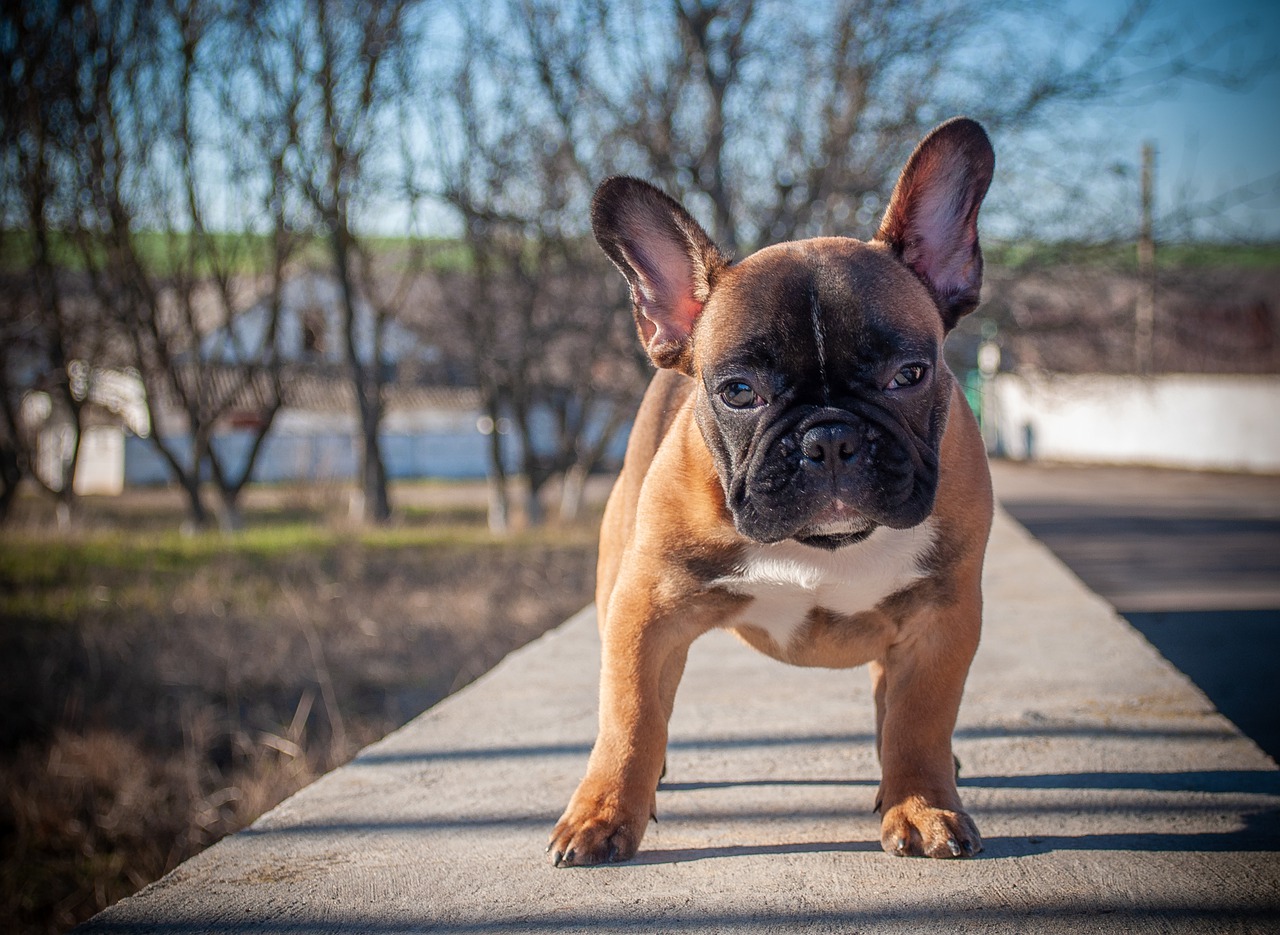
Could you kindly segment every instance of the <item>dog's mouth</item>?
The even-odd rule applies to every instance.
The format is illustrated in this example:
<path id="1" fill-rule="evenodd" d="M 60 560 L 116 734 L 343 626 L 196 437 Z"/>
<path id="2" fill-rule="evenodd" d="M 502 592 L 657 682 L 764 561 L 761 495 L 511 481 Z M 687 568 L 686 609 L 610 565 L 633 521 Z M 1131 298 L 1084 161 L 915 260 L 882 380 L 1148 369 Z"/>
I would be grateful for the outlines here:
<path id="1" fill-rule="evenodd" d="M 796 535 L 794 540 L 804 545 L 832 551 L 864 541 L 879 527 L 875 524 L 870 524 L 866 529 L 855 532 L 836 534 Z"/>
<path id="2" fill-rule="evenodd" d="M 806 545 L 832 550 L 860 542 L 867 538 L 878 528 L 878 524 L 855 510 L 837 497 L 829 506 L 792 537 L 796 541 Z"/>

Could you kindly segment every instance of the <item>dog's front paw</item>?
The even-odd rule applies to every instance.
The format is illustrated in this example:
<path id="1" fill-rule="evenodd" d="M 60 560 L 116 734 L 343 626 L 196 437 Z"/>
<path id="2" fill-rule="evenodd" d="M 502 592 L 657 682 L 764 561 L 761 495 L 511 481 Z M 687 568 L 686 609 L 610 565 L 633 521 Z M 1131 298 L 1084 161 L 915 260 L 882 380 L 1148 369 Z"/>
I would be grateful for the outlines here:
<path id="1" fill-rule="evenodd" d="M 883 816 L 881 843 L 887 853 L 898 856 L 925 856 L 937 858 L 971 857 L 981 851 L 983 846 L 980 835 L 973 821 L 964 811 L 931 807 L 919 796 L 913 796 L 887 810 Z"/>
<path id="2" fill-rule="evenodd" d="M 547 850 L 555 867 L 585 866 L 629 860 L 635 855 L 647 825 L 649 814 L 629 814 L 616 805 L 616 796 L 585 796 L 580 791 L 573 799 L 553 831 Z"/>

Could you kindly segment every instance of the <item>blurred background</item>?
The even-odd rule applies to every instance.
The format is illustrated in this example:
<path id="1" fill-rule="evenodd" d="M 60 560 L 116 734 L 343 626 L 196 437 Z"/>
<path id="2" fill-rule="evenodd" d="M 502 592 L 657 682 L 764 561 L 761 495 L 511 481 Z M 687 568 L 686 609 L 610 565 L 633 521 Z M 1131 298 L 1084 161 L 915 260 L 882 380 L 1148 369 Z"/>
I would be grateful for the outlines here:
<path id="1" fill-rule="evenodd" d="M 981 223 L 987 271 L 983 305 L 952 334 L 946 354 L 982 424 L 1006 504 L 1276 756 L 1275 692 L 1266 677 L 1280 619 L 1280 58 L 1280 9 L 1271 4 L 1004 0 L 668 0 L 445 0 L 241 2 L 230 0 L 8 3 L 0 17 L 0 920 L 11 931 L 61 931 L 159 876 L 461 685 L 590 600 L 598 516 L 650 369 L 636 341 L 623 281 L 590 239 L 588 201 L 599 180 L 620 172 L 649 179 L 683 202 L 725 250 L 740 257 L 769 242 L 818 235 L 872 236 L 900 166 L 925 131 L 956 113 L 978 118 L 992 135 L 999 163 Z"/>

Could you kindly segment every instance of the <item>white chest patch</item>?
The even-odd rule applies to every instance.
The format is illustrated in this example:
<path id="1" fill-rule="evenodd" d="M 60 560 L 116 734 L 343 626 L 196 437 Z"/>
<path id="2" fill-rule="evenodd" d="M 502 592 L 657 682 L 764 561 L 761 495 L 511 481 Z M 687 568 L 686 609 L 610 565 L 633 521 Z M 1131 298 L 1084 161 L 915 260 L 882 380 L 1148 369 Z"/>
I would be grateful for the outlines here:
<path id="1" fill-rule="evenodd" d="M 715 580 L 711 584 L 754 599 L 727 623 L 731 626 L 752 626 L 765 630 L 780 647 L 785 647 L 813 609 L 820 608 L 846 616 L 874 609 L 881 601 L 924 576 L 923 561 L 934 541 L 936 531 L 932 519 L 905 531 L 881 527 L 863 541 L 831 552 L 792 541 L 750 547 L 738 572 Z"/>

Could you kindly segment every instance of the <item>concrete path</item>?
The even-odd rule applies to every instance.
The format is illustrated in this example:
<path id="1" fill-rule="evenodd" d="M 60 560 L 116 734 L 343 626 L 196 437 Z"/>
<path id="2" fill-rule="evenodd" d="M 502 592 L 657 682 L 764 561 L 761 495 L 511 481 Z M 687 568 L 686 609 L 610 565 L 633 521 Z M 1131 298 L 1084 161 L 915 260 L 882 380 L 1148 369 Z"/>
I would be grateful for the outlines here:
<path id="1" fill-rule="evenodd" d="M 591 613 L 578 616 L 265 816 L 87 924 L 83 932 L 443 933 L 616 931 L 669 932 L 916 932 L 937 927 L 971 932 L 1280 932 L 1280 771 L 1184 678 L 1019 526 L 999 515 L 988 562 L 986 630 L 961 714 L 956 749 L 964 765 L 961 792 L 985 836 L 987 850 L 971 862 L 892 858 L 880 851 L 873 805 L 878 772 L 872 749 L 872 703 L 865 673 L 792 669 L 771 661 L 717 632 L 695 644 L 672 724 L 668 779 L 658 798 L 660 816 L 631 864 L 586 870 L 553 870 L 542 853 L 548 832 L 582 773 L 595 725 L 598 643 Z"/>
<path id="2" fill-rule="evenodd" d="M 1280 758 L 1280 688 L 1276 676 L 1276 660 L 1280 658 L 1280 476 L 1178 471 L 1131 466 L 1089 467 L 996 461 L 991 465 L 996 488 L 1006 509 L 1090 587 L 1114 606 L 1170 661 L 1193 680 L 1217 708 L 1274 758 Z"/>
<path id="3" fill-rule="evenodd" d="M 1049 465 L 996 461 L 991 463 L 996 489 L 1005 508 L 1094 589 L 1122 612 L 1216 612 L 1280 608 L 1280 476 L 1178 471 L 1152 468 Z"/>

